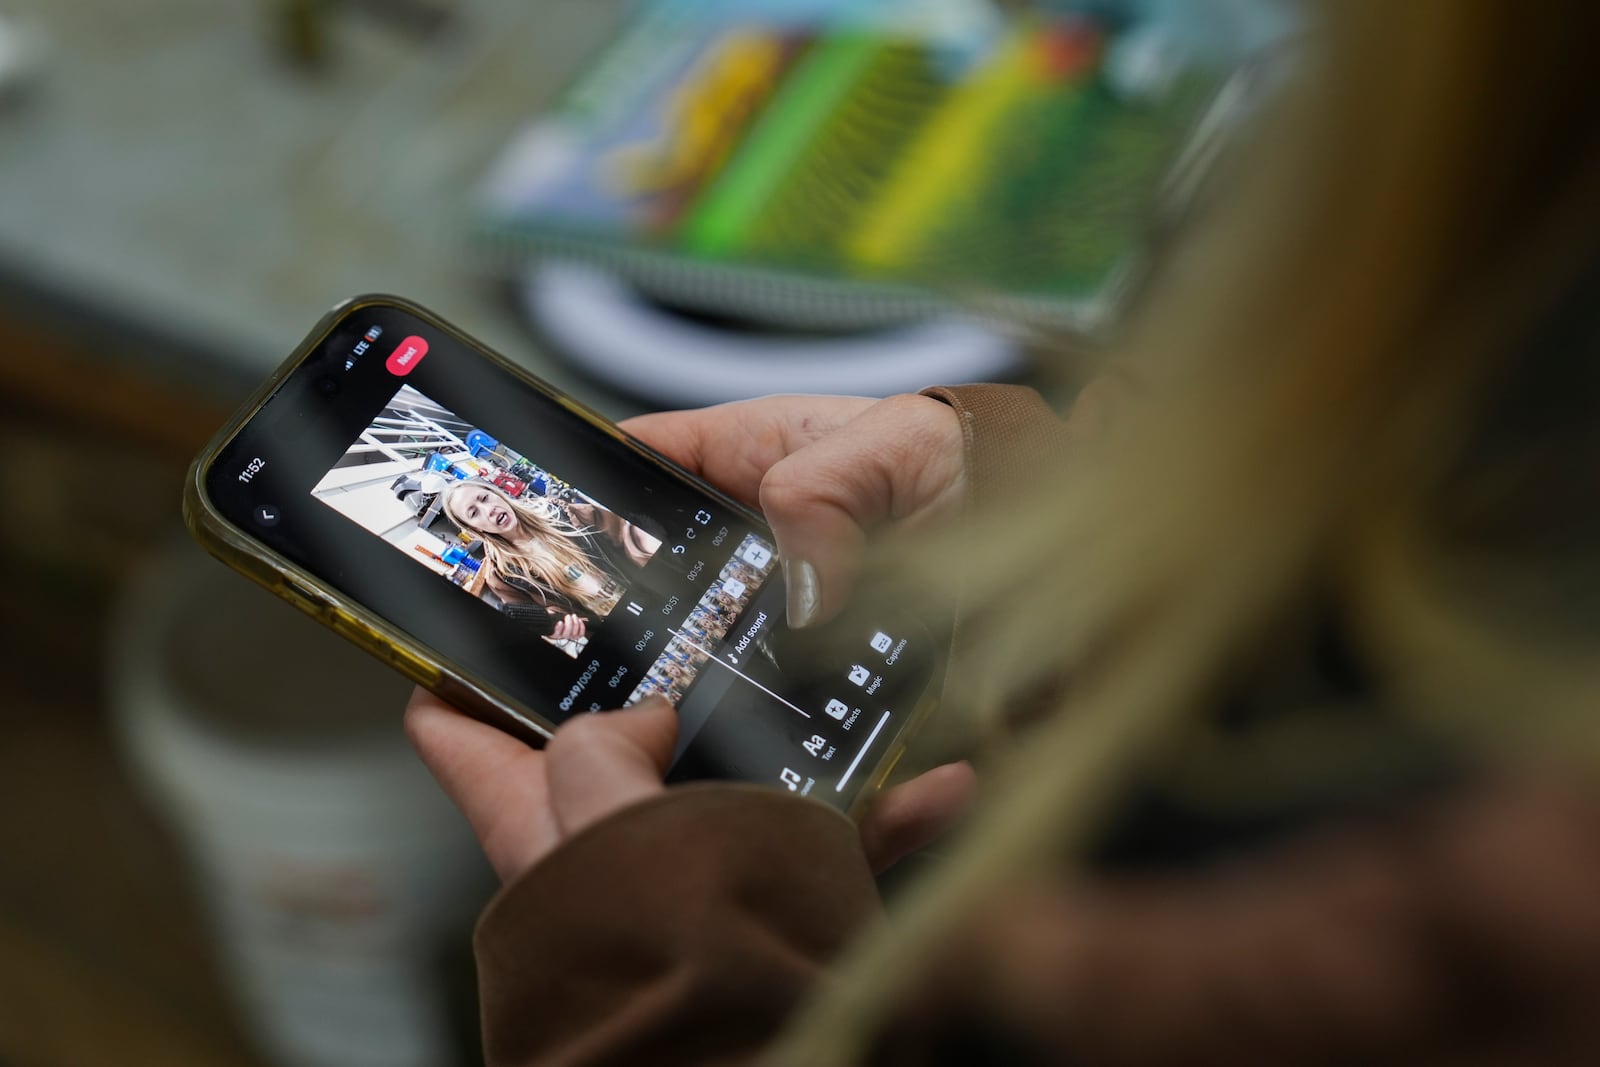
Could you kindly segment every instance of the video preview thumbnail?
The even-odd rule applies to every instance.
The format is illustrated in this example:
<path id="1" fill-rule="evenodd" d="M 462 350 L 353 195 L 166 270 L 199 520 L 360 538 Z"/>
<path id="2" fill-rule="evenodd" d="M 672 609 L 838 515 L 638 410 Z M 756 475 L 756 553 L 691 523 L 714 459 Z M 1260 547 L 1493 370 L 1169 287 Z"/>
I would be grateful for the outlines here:
<path id="1" fill-rule="evenodd" d="M 310 492 L 316 498 L 452 584 L 518 621 L 536 636 L 576 658 L 596 626 L 619 604 L 633 579 L 662 545 L 660 539 L 637 523 L 625 519 L 555 474 L 411 387 L 405 385 Z"/>

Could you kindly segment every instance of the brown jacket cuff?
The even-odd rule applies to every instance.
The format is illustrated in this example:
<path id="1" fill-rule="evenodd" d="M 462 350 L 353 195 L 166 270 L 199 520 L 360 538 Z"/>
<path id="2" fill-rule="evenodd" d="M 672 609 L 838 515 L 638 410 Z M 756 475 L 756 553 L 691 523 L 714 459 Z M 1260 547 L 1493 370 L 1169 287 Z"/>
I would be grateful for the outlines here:
<path id="1" fill-rule="evenodd" d="M 995 384 L 924 388 L 921 394 L 952 406 L 960 419 L 969 489 L 968 506 L 980 506 L 1037 482 L 1041 463 L 1056 463 L 1066 452 L 1066 434 L 1062 420 L 1036 391 L 1022 386 Z"/>
<path id="2" fill-rule="evenodd" d="M 767 1043 L 822 968 L 880 906 L 855 825 L 831 808 L 762 787 L 718 784 L 677 788 L 604 820 L 573 838 L 502 891 L 485 912 L 475 935 L 488 1065 L 740 1062 Z"/>

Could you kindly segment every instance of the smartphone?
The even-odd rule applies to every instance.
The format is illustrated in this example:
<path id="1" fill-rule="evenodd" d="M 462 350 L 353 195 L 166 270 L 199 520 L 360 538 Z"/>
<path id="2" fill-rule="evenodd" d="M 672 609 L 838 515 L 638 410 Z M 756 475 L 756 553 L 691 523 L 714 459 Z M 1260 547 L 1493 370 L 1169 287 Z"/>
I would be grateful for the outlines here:
<path id="1" fill-rule="evenodd" d="M 388 295 L 354 297 L 332 310 L 197 458 L 186 481 L 184 512 L 189 530 L 213 554 L 468 713 L 538 745 L 571 716 L 623 707 L 658 693 L 677 707 L 681 730 L 668 780 L 739 779 L 806 794 L 852 814 L 883 780 L 937 695 L 943 640 L 921 621 L 861 595 L 839 619 L 813 630 L 789 631 L 784 622 L 786 594 L 772 535 L 759 514 L 680 468 L 598 415 L 414 303 Z"/>

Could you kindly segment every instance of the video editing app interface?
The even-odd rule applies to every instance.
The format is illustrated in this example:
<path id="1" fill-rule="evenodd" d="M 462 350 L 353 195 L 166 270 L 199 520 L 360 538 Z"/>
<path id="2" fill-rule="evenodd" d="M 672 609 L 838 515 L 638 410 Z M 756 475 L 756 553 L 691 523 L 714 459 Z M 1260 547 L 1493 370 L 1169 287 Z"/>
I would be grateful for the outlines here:
<path id="1" fill-rule="evenodd" d="M 537 695 L 514 683 L 504 686 L 553 719 L 629 705 L 659 693 L 680 709 L 680 740 L 672 778 L 736 777 L 773 783 L 800 793 L 843 793 L 870 766 L 911 678 L 895 679 L 908 636 L 872 626 L 846 638 L 843 659 L 800 677 L 781 658 L 785 596 L 772 543 L 740 514 L 644 465 L 631 481 L 597 473 L 595 450 L 627 450 L 530 390 L 514 420 L 502 401 L 496 426 L 482 424 L 454 371 L 478 373 L 488 364 L 449 340 L 415 333 L 393 342 L 376 323 L 360 333 L 344 370 L 379 360 L 392 394 L 309 489 L 310 497 L 390 547 L 449 597 L 471 598 L 496 613 L 484 627 L 537 666 Z"/>

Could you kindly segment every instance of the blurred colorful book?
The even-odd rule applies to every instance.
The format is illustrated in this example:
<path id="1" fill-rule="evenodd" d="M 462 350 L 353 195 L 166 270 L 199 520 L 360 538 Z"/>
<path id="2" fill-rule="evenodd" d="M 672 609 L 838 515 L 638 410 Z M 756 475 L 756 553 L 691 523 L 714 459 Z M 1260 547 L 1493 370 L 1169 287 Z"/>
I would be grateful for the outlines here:
<path id="1" fill-rule="evenodd" d="M 1084 14 L 1002 18 L 985 4 L 766 2 L 692 4 L 663 0 L 646 6 L 553 110 L 527 127 L 507 148 L 485 183 L 483 227 L 513 259 L 550 253 L 602 263 L 655 296 L 680 304 L 782 323 L 849 328 L 897 322 L 958 303 L 1058 323 L 1093 325 L 1113 304 L 1144 241 L 1159 189 L 1221 81 L 1221 72 L 1195 66 L 1154 97 L 1131 100 L 1108 85 L 1104 63 L 1119 26 Z"/>

